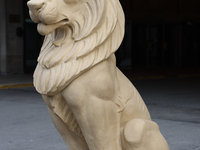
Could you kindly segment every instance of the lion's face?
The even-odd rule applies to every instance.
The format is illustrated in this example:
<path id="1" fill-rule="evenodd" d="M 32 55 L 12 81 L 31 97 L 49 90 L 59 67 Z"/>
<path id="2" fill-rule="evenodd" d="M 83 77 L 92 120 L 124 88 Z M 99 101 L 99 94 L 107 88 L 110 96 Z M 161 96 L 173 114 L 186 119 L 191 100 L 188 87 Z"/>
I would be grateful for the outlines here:
<path id="1" fill-rule="evenodd" d="M 60 28 L 66 26 L 70 26 L 74 21 L 74 19 L 78 17 L 77 13 L 78 14 L 84 10 L 86 5 L 84 4 L 88 1 L 86 0 L 30 0 L 27 4 L 29 8 L 29 11 L 31 19 L 36 23 L 38 23 L 38 32 L 42 35 L 46 35 L 52 33 L 56 28 Z"/>

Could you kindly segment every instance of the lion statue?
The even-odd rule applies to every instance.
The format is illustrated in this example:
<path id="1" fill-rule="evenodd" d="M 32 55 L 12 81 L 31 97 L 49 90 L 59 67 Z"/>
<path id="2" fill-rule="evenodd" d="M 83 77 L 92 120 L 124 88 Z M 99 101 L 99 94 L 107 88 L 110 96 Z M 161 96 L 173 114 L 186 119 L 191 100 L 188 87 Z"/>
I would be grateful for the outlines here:
<path id="1" fill-rule="evenodd" d="M 132 84 L 120 71 L 116 66 L 116 62 L 114 53 L 121 44 L 124 34 L 124 13 L 118 0 L 29 0 L 28 4 L 30 16 L 33 21 L 38 24 L 37 29 L 40 34 L 46 36 L 38 58 L 38 64 L 34 73 L 34 85 L 36 89 L 42 96 L 48 108 L 52 121 L 66 144 L 69 150 L 169 150 L 168 144 L 160 132 L 157 124 L 152 121 L 148 111 L 140 95 Z"/>

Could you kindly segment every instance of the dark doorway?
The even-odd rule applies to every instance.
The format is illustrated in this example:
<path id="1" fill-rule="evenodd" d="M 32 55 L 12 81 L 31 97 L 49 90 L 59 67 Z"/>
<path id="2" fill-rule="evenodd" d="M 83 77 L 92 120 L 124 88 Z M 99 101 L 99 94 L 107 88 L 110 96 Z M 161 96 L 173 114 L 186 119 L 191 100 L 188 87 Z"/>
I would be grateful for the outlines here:
<path id="1" fill-rule="evenodd" d="M 43 38 L 37 31 L 37 24 L 36 24 L 30 19 L 29 14 L 29 10 L 27 6 L 27 1 L 29 0 L 24 0 L 24 25 L 25 29 L 24 42 L 24 67 L 25 73 L 33 73 L 34 70 L 37 64 L 37 58 L 39 54 L 43 42 Z"/>
<path id="2" fill-rule="evenodd" d="M 163 56 L 163 66 L 169 68 L 174 67 L 178 67 L 179 61 L 180 57 L 179 59 L 180 40 L 180 26 L 179 24 L 167 23 L 164 26 L 164 43 L 163 47 L 164 51 Z"/>
<path id="3" fill-rule="evenodd" d="M 182 66 L 185 67 L 199 67 L 200 63 L 199 64 L 200 52 L 200 24 L 198 23 L 187 22 L 182 24 L 182 32 L 181 36 L 182 40 L 181 44 L 182 50 L 181 56 Z"/>
<path id="4" fill-rule="evenodd" d="M 162 65 L 162 55 L 163 47 L 162 49 L 163 41 L 163 28 L 162 24 L 154 23 L 156 24 L 142 23 L 136 23 L 138 24 L 133 24 L 133 33 L 132 31 L 133 36 L 132 43 L 133 43 L 132 56 L 132 67 L 135 68 L 142 67 L 142 68 L 146 67 L 150 68 L 154 68 L 159 66 Z"/>

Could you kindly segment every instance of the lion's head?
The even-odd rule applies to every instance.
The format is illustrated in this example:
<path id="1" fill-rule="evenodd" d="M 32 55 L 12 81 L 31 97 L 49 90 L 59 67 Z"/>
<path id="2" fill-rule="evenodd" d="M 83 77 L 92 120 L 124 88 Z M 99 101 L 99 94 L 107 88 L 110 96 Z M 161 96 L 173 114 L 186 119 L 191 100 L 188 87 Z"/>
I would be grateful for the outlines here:
<path id="1" fill-rule="evenodd" d="M 124 33 L 124 13 L 118 0 L 30 0 L 28 3 L 31 19 L 38 24 L 38 32 L 43 35 L 46 35 L 38 60 L 38 65 L 35 71 L 34 78 L 34 84 L 39 92 L 43 94 L 50 94 L 61 90 L 76 77 L 85 70 L 106 59 L 116 51 L 121 43 Z M 63 72 L 61 77 L 61 75 L 54 77 L 57 71 Z"/>
<path id="2" fill-rule="evenodd" d="M 62 28 L 70 27 L 73 31 L 73 38 L 80 39 L 90 33 L 99 22 L 102 17 L 103 12 L 105 7 L 103 6 L 105 5 L 104 0 L 98 1 L 99 2 L 92 0 L 31 0 L 27 3 L 30 10 L 29 12 L 30 14 L 31 19 L 36 23 L 38 23 L 38 32 L 42 35 L 47 35 L 51 33 L 55 30 L 55 29 L 64 27 Z"/>

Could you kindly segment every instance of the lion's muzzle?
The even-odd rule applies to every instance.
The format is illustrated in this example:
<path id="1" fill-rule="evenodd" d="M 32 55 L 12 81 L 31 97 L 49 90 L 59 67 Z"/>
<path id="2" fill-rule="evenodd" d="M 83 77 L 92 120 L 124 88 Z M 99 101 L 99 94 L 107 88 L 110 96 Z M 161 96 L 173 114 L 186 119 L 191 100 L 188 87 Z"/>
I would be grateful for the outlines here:
<path id="1" fill-rule="evenodd" d="M 45 4 L 45 1 L 43 0 L 31 0 L 27 2 L 27 4 L 29 8 L 30 11 L 29 11 L 31 19 L 36 23 L 39 23 L 40 21 L 38 15 L 39 10 L 43 8 Z"/>

